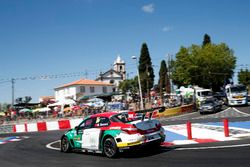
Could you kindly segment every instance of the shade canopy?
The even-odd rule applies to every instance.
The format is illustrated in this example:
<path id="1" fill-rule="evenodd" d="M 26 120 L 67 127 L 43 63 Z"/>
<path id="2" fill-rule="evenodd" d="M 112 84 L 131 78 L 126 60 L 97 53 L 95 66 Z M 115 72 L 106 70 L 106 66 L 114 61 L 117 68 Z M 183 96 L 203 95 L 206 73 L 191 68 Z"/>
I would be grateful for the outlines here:
<path id="1" fill-rule="evenodd" d="M 32 110 L 27 108 L 25 108 L 18 111 L 21 113 L 32 112 Z"/>
<path id="2" fill-rule="evenodd" d="M 117 92 L 111 92 L 109 93 L 97 94 L 89 95 L 85 95 L 78 98 L 77 100 L 87 100 L 92 98 L 96 98 L 94 97 L 99 98 L 105 98 L 110 97 L 114 95 L 118 95 L 121 93 Z"/>
<path id="3" fill-rule="evenodd" d="M 62 100 L 55 103 L 49 104 L 48 107 L 51 107 L 65 105 L 72 105 L 76 103 L 74 100 L 70 99 L 64 99 L 66 100 Z"/>

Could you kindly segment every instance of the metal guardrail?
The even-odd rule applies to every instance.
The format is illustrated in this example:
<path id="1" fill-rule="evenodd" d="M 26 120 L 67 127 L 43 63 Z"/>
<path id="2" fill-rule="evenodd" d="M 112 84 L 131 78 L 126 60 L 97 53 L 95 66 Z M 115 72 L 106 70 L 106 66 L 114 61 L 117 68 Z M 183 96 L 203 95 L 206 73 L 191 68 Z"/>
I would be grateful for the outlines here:
<path id="1" fill-rule="evenodd" d="M 13 125 L 1 125 L 0 128 L 0 134 L 5 133 L 12 133 L 13 131 Z"/>

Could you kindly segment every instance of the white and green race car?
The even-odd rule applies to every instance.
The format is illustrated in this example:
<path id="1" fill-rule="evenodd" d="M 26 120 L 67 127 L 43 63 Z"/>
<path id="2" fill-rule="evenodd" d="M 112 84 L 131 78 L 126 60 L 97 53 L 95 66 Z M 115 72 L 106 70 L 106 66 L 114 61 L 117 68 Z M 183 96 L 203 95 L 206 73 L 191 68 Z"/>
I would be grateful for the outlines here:
<path id="1" fill-rule="evenodd" d="M 125 149 L 129 149 L 140 146 L 149 145 L 159 146 L 165 139 L 165 132 L 160 123 L 157 119 L 151 119 L 152 113 L 148 119 L 144 119 L 145 115 L 141 117 L 129 117 L 134 114 L 125 112 L 121 113 L 113 112 L 106 112 L 93 115 L 87 117 L 77 126 L 75 128 L 68 131 L 61 137 L 61 152 L 70 152 L 74 150 L 77 150 L 89 152 L 103 153 L 105 155 L 110 158 L 114 157 Z"/>

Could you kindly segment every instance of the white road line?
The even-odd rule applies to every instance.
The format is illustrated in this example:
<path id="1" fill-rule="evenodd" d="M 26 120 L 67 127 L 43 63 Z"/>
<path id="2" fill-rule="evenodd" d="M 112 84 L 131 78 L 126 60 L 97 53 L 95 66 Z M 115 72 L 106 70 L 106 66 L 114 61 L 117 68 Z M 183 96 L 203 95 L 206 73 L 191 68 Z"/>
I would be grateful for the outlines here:
<path id="1" fill-rule="evenodd" d="M 221 146 L 206 147 L 202 147 L 188 148 L 180 148 L 174 149 L 178 151 L 189 150 L 199 150 L 214 149 L 218 149 L 229 148 L 244 147 L 249 147 L 250 145 L 250 144 L 242 144 L 240 145 L 235 145 Z"/>
<path id="2" fill-rule="evenodd" d="M 52 147 L 51 145 L 55 144 L 56 143 L 61 141 L 59 140 L 52 142 L 47 144 L 46 147 L 53 150 L 57 150 L 60 151 L 60 148 Z"/>
<path id="3" fill-rule="evenodd" d="M 240 111 L 237 109 L 233 107 L 232 109 L 233 109 L 237 112 L 244 115 L 249 116 L 250 116 L 250 114 L 245 113 Z"/>
<path id="4" fill-rule="evenodd" d="M 221 112 L 226 112 L 226 111 L 231 109 L 231 107 L 230 107 L 226 109 Z"/>

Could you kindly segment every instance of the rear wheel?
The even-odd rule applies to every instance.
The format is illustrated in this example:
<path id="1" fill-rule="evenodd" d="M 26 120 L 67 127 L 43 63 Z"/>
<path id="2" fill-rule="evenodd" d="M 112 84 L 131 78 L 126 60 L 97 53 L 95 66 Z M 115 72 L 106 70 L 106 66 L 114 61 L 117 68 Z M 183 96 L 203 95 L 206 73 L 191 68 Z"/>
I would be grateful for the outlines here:
<path id="1" fill-rule="evenodd" d="M 110 138 L 105 139 L 103 146 L 103 152 L 106 156 L 110 158 L 115 158 L 113 157 L 117 156 L 118 152 L 118 147 L 117 149 L 116 143 L 113 138 L 109 137 Z"/>
<path id="2" fill-rule="evenodd" d="M 61 152 L 62 152 L 66 153 L 71 152 L 72 149 L 70 145 L 69 141 L 65 135 L 61 140 Z"/>

